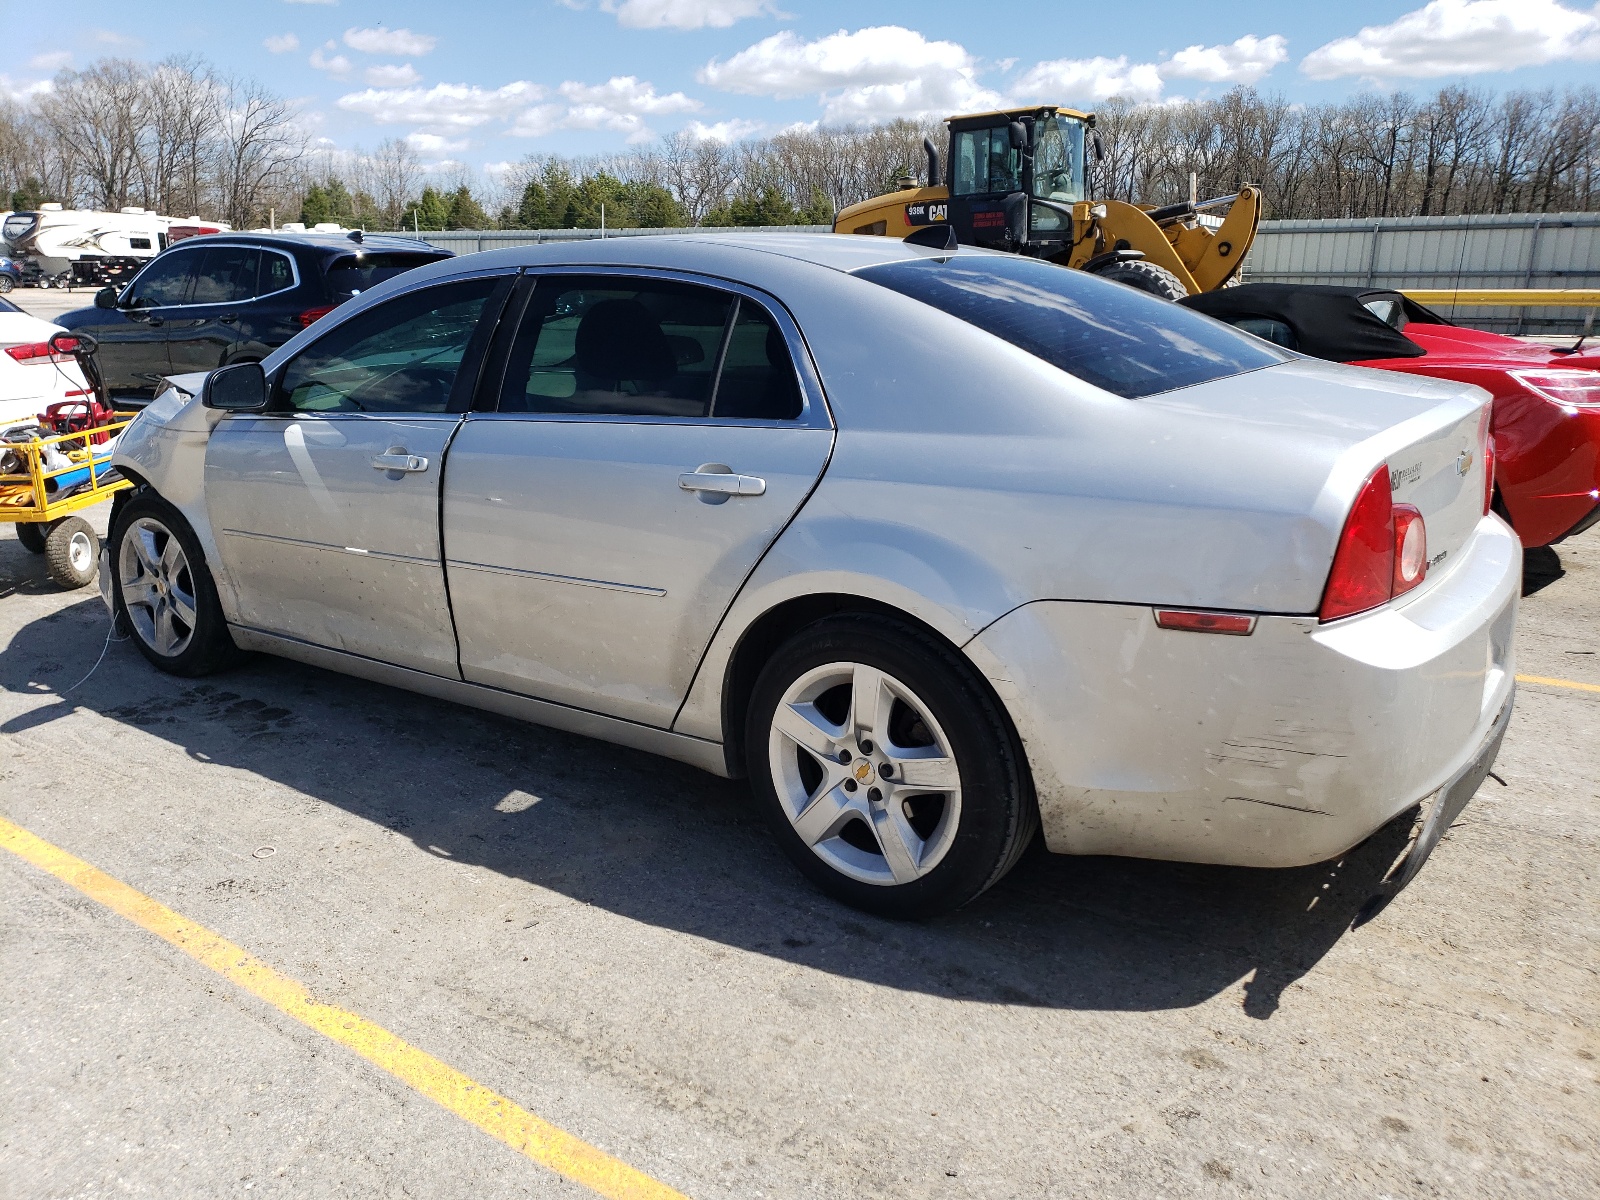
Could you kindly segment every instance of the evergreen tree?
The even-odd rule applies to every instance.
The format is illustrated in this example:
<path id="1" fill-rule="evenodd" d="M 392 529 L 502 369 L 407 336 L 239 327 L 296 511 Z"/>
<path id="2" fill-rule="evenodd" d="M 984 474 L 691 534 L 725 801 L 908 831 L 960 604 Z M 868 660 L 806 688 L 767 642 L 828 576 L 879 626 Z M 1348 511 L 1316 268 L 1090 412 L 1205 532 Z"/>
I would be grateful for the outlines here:
<path id="1" fill-rule="evenodd" d="M 443 231 L 449 227 L 450 203 L 431 186 L 425 188 L 419 200 L 409 203 L 404 210 L 403 228 L 421 231 Z"/>
<path id="2" fill-rule="evenodd" d="M 449 198 L 446 228 L 454 230 L 481 230 L 490 227 L 490 219 L 467 185 L 463 184 Z"/>
<path id="3" fill-rule="evenodd" d="M 835 208 L 827 194 L 820 189 L 814 189 L 809 205 L 797 214 L 797 224 L 832 225 L 835 217 Z"/>

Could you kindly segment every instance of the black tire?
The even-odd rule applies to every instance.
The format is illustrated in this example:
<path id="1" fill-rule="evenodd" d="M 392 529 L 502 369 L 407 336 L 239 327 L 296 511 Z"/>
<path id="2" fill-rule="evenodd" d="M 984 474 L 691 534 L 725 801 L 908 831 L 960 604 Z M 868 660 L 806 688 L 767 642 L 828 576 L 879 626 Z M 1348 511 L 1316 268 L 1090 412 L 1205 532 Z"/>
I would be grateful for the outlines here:
<path id="1" fill-rule="evenodd" d="M 49 526 L 36 523 L 17 523 L 15 527 L 17 540 L 21 543 L 24 549 L 33 554 L 44 554 L 46 537 L 49 531 Z"/>
<path id="2" fill-rule="evenodd" d="M 1182 299 L 1188 294 L 1187 289 L 1173 272 L 1157 264 L 1142 260 L 1131 260 L 1108 265 L 1095 273 L 1104 278 L 1130 286 L 1171 301 Z"/>
<path id="3" fill-rule="evenodd" d="M 99 548 L 99 540 L 91 525 L 83 517 L 67 516 L 51 524 L 45 536 L 44 551 L 48 572 L 52 580 L 63 588 L 74 589 L 85 587 L 96 579 Z"/>
<path id="4" fill-rule="evenodd" d="M 825 619 L 797 633 L 773 654 L 756 682 L 746 720 L 746 757 L 753 791 L 780 845 L 799 869 L 824 892 L 852 906 L 883 916 L 918 919 L 939 915 L 967 904 L 1004 876 L 1027 848 L 1038 828 L 1037 808 L 1023 752 L 1008 718 L 985 681 L 967 661 L 936 636 L 886 616 L 860 615 Z M 940 823 L 953 810 L 954 827 L 922 837 L 939 837 L 944 847 L 924 873 L 906 882 L 866 882 L 836 867 L 802 837 L 779 790 L 802 778 L 799 806 L 845 787 L 853 791 L 881 781 L 871 770 L 855 788 L 847 778 L 831 788 L 821 782 L 834 759 L 810 755 L 810 772 L 819 782 L 803 782 L 805 752 L 774 733 L 774 719 L 786 692 L 837 664 L 861 665 L 883 672 L 907 688 L 932 717 L 945 742 L 959 779 L 959 805 L 932 818 Z M 908 827 L 916 819 L 911 806 L 922 800 L 949 806 L 949 796 L 902 799 L 892 787 L 869 811 L 881 813 L 884 805 L 902 805 Z M 888 859 L 869 822 L 861 820 L 852 845 L 877 854 L 887 872 Z M 783 782 L 784 762 L 774 771 L 772 742 L 780 742 L 780 753 L 794 752 L 798 771 Z M 866 743 L 869 752 L 854 759 L 857 765 L 889 750 Z M 849 824 L 826 844 L 850 841 Z M 850 724 L 854 716 L 834 718 Z M 826 692 L 815 703 L 821 710 Z"/>
<path id="5" fill-rule="evenodd" d="M 233 665 L 245 657 L 232 641 L 202 549 L 190 526 L 177 509 L 148 488 L 140 488 L 122 505 L 110 536 L 109 566 L 113 601 L 118 621 L 130 632 L 134 643 L 151 664 L 170 674 L 188 677 L 203 676 Z M 123 579 L 131 561 L 145 562 L 128 539 L 136 537 L 158 561 L 166 562 L 167 538 L 177 541 L 183 566 L 173 569 L 163 595 L 147 601 L 137 595 L 131 612 Z M 192 623 L 176 614 L 185 609 L 194 614 Z M 162 632 L 179 635 L 163 647 Z M 172 615 L 163 623 L 161 610 L 163 603 Z M 140 567 L 137 577 L 156 576 Z"/>

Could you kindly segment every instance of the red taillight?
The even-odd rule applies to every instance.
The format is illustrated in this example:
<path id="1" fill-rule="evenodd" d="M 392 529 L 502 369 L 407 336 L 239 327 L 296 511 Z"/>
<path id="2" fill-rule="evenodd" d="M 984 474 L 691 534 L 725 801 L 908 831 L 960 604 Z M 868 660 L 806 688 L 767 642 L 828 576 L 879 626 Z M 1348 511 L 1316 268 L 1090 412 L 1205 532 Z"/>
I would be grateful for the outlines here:
<path id="1" fill-rule="evenodd" d="M 308 327 L 313 323 L 325 316 L 336 306 L 322 306 L 305 310 L 299 314 L 298 319 L 303 328 Z"/>
<path id="2" fill-rule="evenodd" d="M 6 347 L 6 353 L 19 363 L 32 365 L 71 361 L 71 356 L 77 345 L 77 339 L 57 337 L 57 349 L 53 349 L 48 342 L 37 342 Z"/>
<path id="3" fill-rule="evenodd" d="M 1238 635 L 1252 634 L 1256 620 L 1255 616 L 1233 613 L 1187 610 L 1155 609 L 1155 618 L 1158 626 L 1165 629 Z"/>
<path id="4" fill-rule="evenodd" d="M 1343 528 L 1319 611 L 1320 620 L 1329 621 L 1371 609 L 1388 601 L 1392 595 L 1396 544 L 1390 473 L 1386 463 L 1379 466 L 1364 483 Z"/>

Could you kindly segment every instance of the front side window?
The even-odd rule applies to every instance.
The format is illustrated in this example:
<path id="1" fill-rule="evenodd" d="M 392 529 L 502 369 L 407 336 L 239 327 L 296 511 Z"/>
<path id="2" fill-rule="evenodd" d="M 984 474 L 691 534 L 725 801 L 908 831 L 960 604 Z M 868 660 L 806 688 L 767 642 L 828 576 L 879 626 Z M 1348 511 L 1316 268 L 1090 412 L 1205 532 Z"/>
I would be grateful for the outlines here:
<path id="1" fill-rule="evenodd" d="M 952 258 L 896 262 L 862 269 L 855 274 L 967 321 L 1078 378 L 1120 396 L 1134 399 L 1282 363 L 1287 359 L 1267 344 L 1189 309 L 1133 288 L 1039 260 L 1010 255 L 962 254 Z"/>
<path id="2" fill-rule="evenodd" d="M 959 132 L 953 135 L 953 166 L 952 190 L 955 195 L 1012 193 L 1020 188 L 1021 152 L 1011 147 L 1009 129 L 1006 124 L 994 128 Z"/>
<path id="3" fill-rule="evenodd" d="M 288 365 L 277 386 L 278 408 L 302 413 L 367 412 L 443 413 L 463 410 L 465 399 L 453 399 L 456 380 L 486 303 L 500 280 L 492 277 L 422 289 L 383 303 L 341 324 L 307 348 Z"/>
<path id="4" fill-rule="evenodd" d="M 551 276 L 539 279 L 511 350 L 499 411 L 604 415 L 638 415 L 699 418 L 709 415 L 717 370 L 736 296 L 691 284 L 613 276 Z"/>
<path id="5" fill-rule="evenodd" d="M 260 255 L 256 249 L 240 246 L 215 246 L 205 249 L 188 303 L 197 305 L 234 303 L 250 299 L 256 294 L 256 280 Z"/>
<path id="6" fill-rule="evenodd" d="M 1084 163 L 1085 127 L 1080 121 L 1049 117 L 1036 122 L 1033 171 L 1033 196 L 1065 204 L 1081 202 L 1085 197 L 1085 174 Z"/>
<path id="7" fill-rule="evenodd" d="M 125 301 L 128 307 L 143 308 L 184 304 L 200 257 L 200 252 L 192 250 L 158 257 L 133 281 Z"/>

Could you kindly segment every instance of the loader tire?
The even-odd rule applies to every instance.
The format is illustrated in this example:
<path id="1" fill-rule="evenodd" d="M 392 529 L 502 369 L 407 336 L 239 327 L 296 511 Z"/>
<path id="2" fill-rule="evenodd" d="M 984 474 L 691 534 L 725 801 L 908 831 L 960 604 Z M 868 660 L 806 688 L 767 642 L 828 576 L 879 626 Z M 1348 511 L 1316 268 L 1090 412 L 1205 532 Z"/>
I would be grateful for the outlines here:
<path id="1" fill-rule="evenodd" d="M 1168 269 L 1141 259 L 1110 264 L 1095 273 L 1100 276 L 1138 289 L 1171 301 L 1181 300 L 1189 293 L 1177 276 Z"/>

